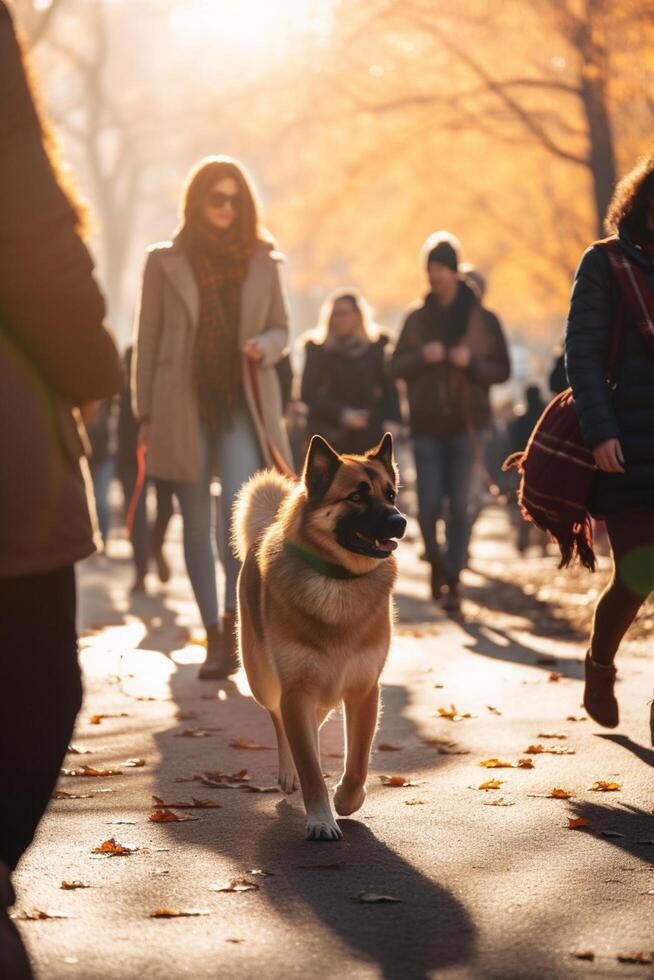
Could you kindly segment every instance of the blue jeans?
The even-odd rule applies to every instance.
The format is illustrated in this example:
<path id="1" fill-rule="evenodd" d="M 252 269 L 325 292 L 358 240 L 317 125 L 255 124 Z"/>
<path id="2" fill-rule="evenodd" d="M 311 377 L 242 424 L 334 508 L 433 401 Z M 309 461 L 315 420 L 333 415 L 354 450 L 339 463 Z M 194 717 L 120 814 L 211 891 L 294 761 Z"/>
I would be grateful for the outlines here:
<path id="1" fill-rule="evenodd" d="M 111 456 L 95 464 L 91 461 L 91 471 L 99 530 L 105 545 L 109 534 L 111 518 L 108 496 L 110 486 L 114 475 L 115 463 Z"/>
<path id="2" fill-rule="evenodd" d="M 212 477 L 217 474 L 221 482 L 220 511 L 218 518 L 218 550 L 223 566 L 225 578 L 225 590 L 223 610 L 234 610 L 236 603 L 236 588 L 240 565 L 230 546 L 231 511 L 235 495 L 245 481 L 263 466 L 259 442 L 247 409 L 242 403 L 236 410 L 230 426 L 215 434 L 202 425 L 200 434 L 201 478 L 197 483 L 175 483 L 174 488 L 182 513 L 184 553 L 187 571 L 204 626 L 209 629 L 218 623 L 219 611 L 215 562 L 216 550 L 215 516 L 210 489 Z"/>
<path id="3" fill-rule="evenodd" d="M 417 478 L 418 518 L 428 560 L 442 565 L 449 583 L 457 583 L 461 570 L 467 566 L 471 524 L 469 514 L 469 496 L 474 464 L 474 451 L 468 433 L 464 432 L 447 439 L 439 439 L 426 436 L 414 436 L 414 447 Z M 440 553 L 436 535 L 438 521 L 443 515 L 443 505 L 446 497 L 449 504 L 445 521 L 446 551 L 444 558 Z"/>

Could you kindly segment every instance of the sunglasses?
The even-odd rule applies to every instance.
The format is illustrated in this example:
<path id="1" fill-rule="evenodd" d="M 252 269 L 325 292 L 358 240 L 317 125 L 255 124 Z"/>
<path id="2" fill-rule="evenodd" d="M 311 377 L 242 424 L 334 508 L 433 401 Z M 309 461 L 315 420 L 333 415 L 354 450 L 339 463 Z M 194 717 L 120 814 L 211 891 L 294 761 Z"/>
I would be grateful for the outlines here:
<path id="1" fill-rule="evenodd" d="M 207 198 L 207 202 L 210 207 L 220 209 L 224 208 L 228 203 L 234 211 L 237 209 L 240 196 L 239 194 L 228 194 L 218 191 L 212 191 Z"/>

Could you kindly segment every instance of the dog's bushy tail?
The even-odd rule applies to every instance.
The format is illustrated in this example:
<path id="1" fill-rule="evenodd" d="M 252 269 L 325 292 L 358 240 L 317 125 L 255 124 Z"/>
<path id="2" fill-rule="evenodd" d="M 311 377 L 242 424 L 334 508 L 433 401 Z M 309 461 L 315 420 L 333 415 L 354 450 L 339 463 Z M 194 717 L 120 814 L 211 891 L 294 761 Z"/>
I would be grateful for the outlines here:
<path id="1" fill-rule="evenodd" d="M 254 542 L 274 521 L 280 506 L 294 485 L 290 479 L 272 470 L 266 470 L 257 473 L 245 484 L 237 494 L 232 515 L 232 524 L 231 535 L 233 548 L 239 559 L 244 561 L 248 551 Z"/>

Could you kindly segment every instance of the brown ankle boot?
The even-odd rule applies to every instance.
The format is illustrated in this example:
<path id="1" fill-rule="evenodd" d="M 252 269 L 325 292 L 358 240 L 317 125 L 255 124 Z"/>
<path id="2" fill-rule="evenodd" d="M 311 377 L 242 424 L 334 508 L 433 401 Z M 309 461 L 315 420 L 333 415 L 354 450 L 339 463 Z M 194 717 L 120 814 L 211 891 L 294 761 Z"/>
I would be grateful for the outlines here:
<path id="1" fill-rule="evenodd" d="M 217 625 L 207 629 L 207 655 L 204 663 L 200 668 L 198 674 L 199 679 L 214 680 L 222 680 L 227 678 L 238 670 L 238 659 L 236 651 L 235 622 L 235 615 L 233 611 L 226 611 L 222 618 L 222 629 Z"/>
<path id="2" fill-rule="evenodd" d="M 583 703 L 588 715 L 596 722 L 606 728 L 616 728 L 619 723 L 619 713 L 618 704 L 614 694 L 614 686 L 617 672 L 614 666 L 606 667 L 595 663 L 587 652 L 585 663 L 585 683 Z"/>

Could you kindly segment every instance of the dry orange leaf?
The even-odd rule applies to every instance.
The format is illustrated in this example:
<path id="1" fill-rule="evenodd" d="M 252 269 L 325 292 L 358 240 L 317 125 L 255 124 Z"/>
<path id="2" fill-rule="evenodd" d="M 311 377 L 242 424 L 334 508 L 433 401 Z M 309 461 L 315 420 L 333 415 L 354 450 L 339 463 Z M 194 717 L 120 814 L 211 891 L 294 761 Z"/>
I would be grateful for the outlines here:
<path id="1" fill-rule="evenodd" d="M 501 716 L 502 712 L 496 707 L 491 705 L 487 705 L 487 710 L 491 713 L 495 715 Z"/>
<path id="2" fill-rule="evenodd" d="M 564 755 L 568 755 L 575 754 L 575 750 L 571 748 L 558 746 L 546 747 L 539 744 L 529 745 L 524 751 L 527 754 L 541 754 Z"/>
<path id="3" fill-rule="evenodd" d="M 359 891 L 352 897 L 354 901 L 361 903 L 368 903 L 372 904 L 383 903 L 398 903 L 402 901 L 401 899 L 387 895 L 364 891 Z"/>
<path id="4" fill-rule="evenodd" d="M 73 777 L 107 777 L 122 774 L 122 769 L 97 769 L 93 767 L 85 766 L 81 769 L 74 769 L 70 770 L 64 769 L 60 770 L 62 775 Z"/>
<path id="5" fill-rule="evenodd" d="M 192 802 L 179 802 L 167 803 L 160 797 L 153 795 L 152 798 L 157 807 L 168 809 L 192 809 L 196 808 L 201 809 L 216 808 L 220 808 L 220 805 L 213 801 L 208 799 L 199 799 L 192 797 Z"/>
<path id="6" fill-rule="evenodd" d="M 424 805 L 425 801 L 421 799 L 415 798 L 416 799 L 405 800 L 405 805 L 410 806 Z"/>
<path id="7" fill-rule="evenodd" d="M 594 951 L 590 950 L 572 951 L 571 955 L 575 958 L 580 960 L 593 961 L 595 957 Z"/>
<path id="8" fill-rule="evenodd" d="M 490 806 L 507 807 L 515 805 L 514 801 L 507 801 L 502 797 L 492 800 L 484 801 L 482 805 Z"/>
<path id="9" fill-rule="evenodd" d="M 120 844 L 114 838 L 110 838 L 102 843 L 99 847 L 92 849 L 92 853 L 96 853 L 111 856 L 119 856 L 130 855 L 138 851 L 138 848 Z"/>
<path id="10" fill-rule="evenodd" d="M 516 767 L 524 769 L 534 769 L 534 764 L 532 760 L 528 758 L 519 758 L 518 762 Z"/>
<path id="11" fill-rule="evenodd" d="M 567 734 L 559 732 L 544 732 L 537 735 L 538 738 L 551 739 L 558 739 L 560 740 L 567 739 Z"/>
<path id="12" fill-rule="evenodd" d="M 212 733 L 203 729 L 198 729 L 188 728 L 181 731 L 182 732 L 175 733 L 175 737 L 193 738 L 208 737 L 212 737 Z"/>
<path id="13" fill-rule="evenodd" d="M 636 952 L 632 953 L 627 953 L 617 954 L 617 960 L 622 963 L 628 963 L 648 965 L 653 962 L 652 955 L 641 952 Z"/>
<path id="14" fill-rule="evenodd" d="M 459 713 L 454 704 L 451 704 L 449 708 L 438 707 L 437 712 L 438 716 L 440 717 L 454 722 L 472 718 L 477 717 L 468 712 L 464 713 Z"/>
<path id="15" fill-rule="evenodd" d="M 253 891 L 259 891 L 261 886 L 244 878 L 234 878 L 221 885 L 210 885 L 208 890 L 223 893 L 239 893 Z"/>
<path id="16" fill-rule="evenodd" d="M 589 788 L 590 791 L 607 792 L 613 792 L 621 790 L 622 786 L 620 783 L 610 781 L 598 780 L 593 783 Z"/>
<path id="17" fill-rule="evenodd" d="M 549 674 L 548 681 L 551 682 L 558 682 L 563 676 L 562 672 L 553 671 Z"/>
<path id="18" fill-rule="evenodd" d="M 578 722 L 583 722 L 587 720 L 587 716 L 578 716 L 570 715 L 565 717 L 567 721 Z"/>
<path id="19" fill-rule="evenodd" d="M 61 890 L 69 890 L 86 889 L 91 887 L 90 885 L 77 880 L 70 881 L 62 880 L 60 887 Z"/>
<path id="20" fill-rule="evenodd" d="M 487 791 L 490 790 L 496 790 L 506 781 L 497 779 L 491 779 L 479 785 L 478 789 Z"/>
<path id="21" fill-rule="evenodd" d="M 391 776 L 389 775 L 381 775 L 379 778 L 383 785 L 394 787 L 414 787 L 422 784 L 423 781 L 412 781 L 409 777 L 398 775 Z"/>
<path id="22" fill-rule="evenodd" d="M 490 758 L 479 763 L 480 767 L 491 768 L 522 768 L 527 769 L 534 768 L 532 760 L 523 758 L 519 759 L 517 763 L 503 761 L 497 758 Z"/>
<path id="23" fill-rule="evenodd" d="M 569 792 L 559 788 L 553 788 L 551 792 L 548 794 L 548 798 L 561 799 L 569 799 L 571 795 Z"/>
<path id="24" fill-rule="evenodd" d="M 568 818 L 568 829 L 576 829 L 592 825 L 588 817 L 582 817 L 575 818 Z"/>
<path id="25" fill-rule="evenodd" d="M 175 910 L 168 908 L 159 908 L 149 914 L 149 918 L 166 919 L 181 917 L 190 917 L 203 916 L 212 914 L 212 910 L 206 909 L 197 909 Z"/>
<path id="26" fill-rule="evenodd" d="M 178 815 L 168 809 L 156 809 L 149 817 L 149 821 L 158 823 L 175 822 L 185 822 L 199 819 L 190 815 Z"/>
<path id="27" fill-rule="evenodd" d="M 67 915 L 62 913 L 53 912 L 49 912 L 37 909 L 28 910 L 12 913 L 11 918 L 22 921 L 38 921 L 54 919 L 66 919 L 71 918 Z"/>
<path id="28" fill-rule="evenodd" d="M 234 738 L 229 744 L 231 747 L 239 749 L 256 750 L 268 750 L 272 747 L 260 744 L 245 738 Z"/>
<path id="29" fill-rule="evenodd" d="M 104 713 L 92 714 L 88 719 L 91 724 L 95 725 L 99 725 L 104 719 L 111 718 L 130 717 L 127 713 L 123 712 L 121 713 Z"/>

